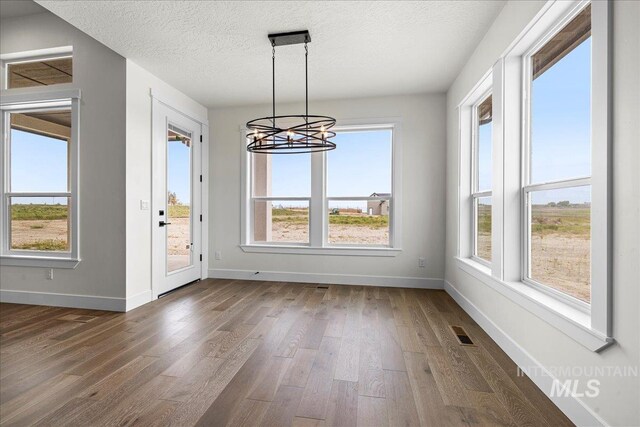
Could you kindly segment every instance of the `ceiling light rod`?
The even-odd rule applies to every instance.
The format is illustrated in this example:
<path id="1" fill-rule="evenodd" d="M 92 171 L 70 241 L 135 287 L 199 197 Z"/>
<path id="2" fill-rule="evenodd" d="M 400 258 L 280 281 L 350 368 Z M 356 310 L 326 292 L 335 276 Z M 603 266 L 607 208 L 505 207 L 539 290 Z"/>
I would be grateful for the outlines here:
<path id="1" fill-rule="evenodd" d="M 330 116 L 309 115 L 308 96 L 308 45 L 311 41 L 309 31 L 301 31 L 273 34 L 268 35 L 272 48 L 272 116 L 251 120 L 246 125 L 251 132 L 246 135 L 249 140 L 247 147 L 248 152 L 271 154 L 288 154 L 318 152 L 335 149 L 336 145 L 330 139 L 336 135 L 331 129 L 337 121 Z M 275 91 L 275 47 L 294 44 L 304 44 L 305 52 L 305 114 L 276 116 Z"/>

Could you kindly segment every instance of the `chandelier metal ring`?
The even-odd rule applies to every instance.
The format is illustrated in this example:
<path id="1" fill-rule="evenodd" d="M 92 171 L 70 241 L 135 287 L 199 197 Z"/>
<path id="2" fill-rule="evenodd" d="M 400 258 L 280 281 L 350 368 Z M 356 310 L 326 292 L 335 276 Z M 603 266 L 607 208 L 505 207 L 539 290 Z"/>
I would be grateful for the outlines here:
<path id="1" fill-rule="evenodd" d="M 249 142 L 246 149 L 250 152 L 268 154 L 295 154 L 328 151 L 336 148 L 336 144 L 330 140 L 337 134 L 330 129 L 336 125 L 336 119 L 328 116 L 308 114 L 308 52 L 307 45 L 311 40 L 308 31 L 300 31 L 298 32 L 275 34 L 269 35 L 272 47 L 272 80 L 273 88 L 272 115 L 252 120 L 246 123 L 246 127 L 250 131 L 246 136 Z M 284 45 L 301 43 L 305 44 L 305 114 L 295 115 L 276 115 L 275 108 L 275 47 Z"/>

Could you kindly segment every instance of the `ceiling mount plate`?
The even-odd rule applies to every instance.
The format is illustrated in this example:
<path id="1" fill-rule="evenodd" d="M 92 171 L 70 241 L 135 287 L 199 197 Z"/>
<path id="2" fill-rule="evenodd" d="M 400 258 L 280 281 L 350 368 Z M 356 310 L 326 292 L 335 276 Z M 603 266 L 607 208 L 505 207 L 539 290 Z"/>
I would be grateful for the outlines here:
<path id="1" fill-rule="evenodd" d="M 271 42 L 274 46 L 280 46 L 296 44 L 308 43 L 312 42 L 311 41 L 310 35 L 308 30 L 302 31 L 296 31 L 292 32 L 282 33 L 269 34 L 268 37 Z"/>

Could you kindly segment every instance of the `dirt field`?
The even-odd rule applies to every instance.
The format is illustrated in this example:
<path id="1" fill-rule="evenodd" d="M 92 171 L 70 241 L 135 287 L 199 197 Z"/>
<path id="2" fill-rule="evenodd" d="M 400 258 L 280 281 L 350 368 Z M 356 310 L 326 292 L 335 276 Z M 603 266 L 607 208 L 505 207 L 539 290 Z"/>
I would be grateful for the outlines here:
<path id="1" fill-rule="evenodd" d="M 27 250 L 45 250 L 64 251 L 68 250 L 68 244 L 67 237 L 68 225 L 67 220 L 55 219 L 57 220 L 16 220 L 12 221 L 11 244 L 12 249 Z"/>
<path id="2" fill-rule="evenodd" d="M 330 224 L 329 229 L 329 239 L 330 243 L 345 244 L 355 244 L 386 245 L 389 241 L 389 233 L 388 228 L 373 228 L 365 226 L 334 224 Z M 275 242 L 308 242 L 308 224 L 291 222 L 273 222 L 272 233 L 272 240 Z"/>
<path id="3" fill-rule="evenodd" d="M 329 214 L 329 242 L 337 244 L 388 245 L 389 237 L 388 216 L 372 215 L 365 214 L 355 209 L 341 209 L 339 214 Z M 272 242 L 308 242 L 308 210 L 301 208 L 274 208 L 272 212 Z"/>
<path id="4" fill-rule="evenodd" d="M 590 209 L 582 207 L 563 207 L 533 206 L 533 212 L 531 249 L 532 253 L 531 277 L 538 282 L 551 285 L 555 288 L 584 301 L 590 301 Z M 67 251 L 67 219 L 49 219 L 45 212 L 44 219 L 27 219 L 23 216 L 12 221 L 12 249 Z M 388 217 L 373 216 L 357 213 L 345 213 L 329 216 L 329 242 L 339 244 L 350 243 L 387 245 L 389 238 Z M 188 206 L 177 206 L 170 214 L 171 225 L 168 229 L 170 271 L 190 264 Z M 308 242 L 308 213 L 301 209 L 274 209 L 272 227 L 272 240 L 276 242 Z M 482 209 L 479 225 L 478 252 L 483 257 L 490 258 L 490 216 L 487 209 Z"/>
<path id="5" fill-rule="evenodd" d="M 590 210 L 582 206 L 557 207 L 534 205 L 532 210 L 531 267 L 531 278 L 540 283 L 550 285 L 554 288 L 587 302 L 590 300 Z M 486 206 L 479 208 L 480 214 L 479 219 L 478 254 L 486 259 L 490 259 L 491 251 L 491 236 L 490 209 Z"/>

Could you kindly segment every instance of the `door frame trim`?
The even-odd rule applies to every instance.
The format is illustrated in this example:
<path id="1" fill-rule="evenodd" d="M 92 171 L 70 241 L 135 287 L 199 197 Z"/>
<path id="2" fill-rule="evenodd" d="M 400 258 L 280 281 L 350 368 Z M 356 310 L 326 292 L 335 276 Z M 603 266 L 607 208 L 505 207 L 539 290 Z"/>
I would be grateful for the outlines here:
<path id="1" fill-rule="evenodd" d="M 184 112 L 172 106 L 181 104 L 180 100 L 166 92 L 150 89 L 151 111 L 151 198 L 150 205 L 152 218 L 153 214 L 157 209 L 154 199 L 154 177 L 155 171 L 154 153 L 156 149 L 154 142 L 154 128 L 157 123 L 156 102 L 173 111 L 201 125 L 202 142 L 195 141 L 201 144 L 200 151 L 200 168 L 202 176 L 200 200 L 202 219 L 200 230 L 200 242 L 202 258 L 200 265 L 200 279 L 206 279 L 208 275 L 208 265 L 209 243 L 208 233 L 209 227 L 209 201 L 208 197 L 209 181 L 209 127 L 207 118 L 191 111 Z M 151 220 L 151 245 L 149 249 L 151 256 L 151 286 L 152 300 L 157 300 L 159 293 L 155 268 L 154 252 L 155 236 L 155 221 Z M 196 258 L 200 254 L 194 254 Z"/>

